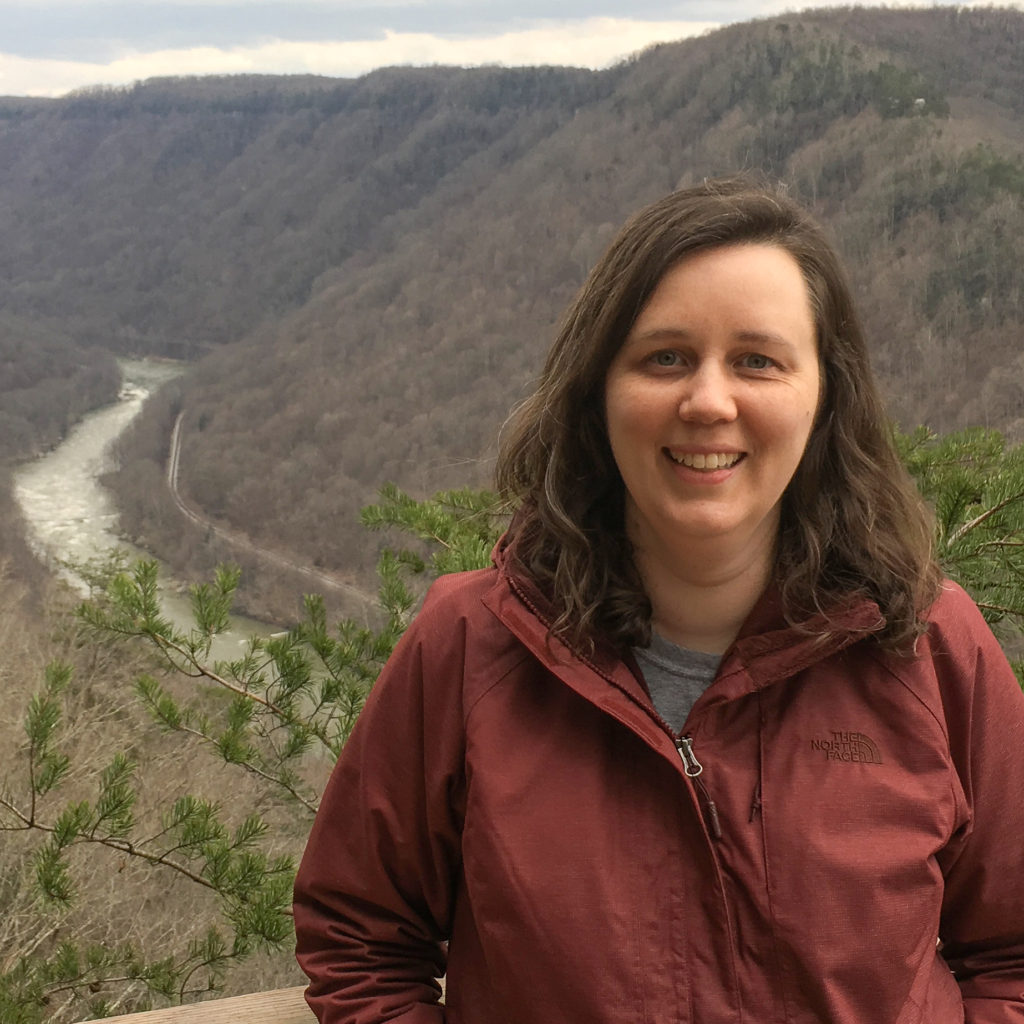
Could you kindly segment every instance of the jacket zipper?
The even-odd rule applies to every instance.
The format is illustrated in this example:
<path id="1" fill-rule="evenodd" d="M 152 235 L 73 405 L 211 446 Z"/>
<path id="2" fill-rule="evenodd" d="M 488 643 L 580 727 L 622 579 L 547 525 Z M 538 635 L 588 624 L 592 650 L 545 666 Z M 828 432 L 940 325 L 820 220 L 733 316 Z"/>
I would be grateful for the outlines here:
<path id="1" fill-rule="evenodd" d="M 759 780 L 756 786 L 753 797 L 750 813 L 749 822 L 753 823 L 761 811 L 761 784 Z"/>
<path id="2" fill-rule="evenodd" d="M 696 778 L 703 772 L 703 767 L 694 755 L 692 747 L 692 738 L 688 737 L 676 737 L 675 743 L 684 765 L 684 771 L 689 777 Z"/>
<path id="3" fill-rule="evenodd" d="M 704 767 L 697 759 L 693 751 L 692 737 L 675 737 L 674 742 L 683 763 L 685 774 L 694 780 L 695 785 L 703 797 L 703 802 L 707 809 L 705 823 L 713 837 L 718 841 L 723 837 L 716 805 L 710 796 L 703 782 L 699 777 L 704 772 Z M 698 799 L 698 809 L 702 802 Z"/>

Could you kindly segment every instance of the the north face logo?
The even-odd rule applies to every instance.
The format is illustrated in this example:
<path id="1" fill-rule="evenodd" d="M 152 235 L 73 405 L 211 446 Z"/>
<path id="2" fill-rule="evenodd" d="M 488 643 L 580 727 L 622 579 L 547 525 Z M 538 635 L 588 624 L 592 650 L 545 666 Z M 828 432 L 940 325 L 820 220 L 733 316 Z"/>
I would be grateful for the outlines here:
<path id="1" fill-rule="evenodd" d="M 867 735 L 858 732 L 842 731 L 830 731 L 829 738 L 812 740 L 812 750 L 823 752 L 827 760 L 833 761 L 882 764 L 879 748 Z"/>

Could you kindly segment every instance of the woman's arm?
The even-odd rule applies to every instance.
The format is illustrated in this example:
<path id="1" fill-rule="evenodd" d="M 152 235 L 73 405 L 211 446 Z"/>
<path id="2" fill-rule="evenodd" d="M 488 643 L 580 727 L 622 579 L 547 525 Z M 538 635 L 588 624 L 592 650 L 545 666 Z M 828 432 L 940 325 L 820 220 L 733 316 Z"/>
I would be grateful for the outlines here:
<path id="1" fill-rule="evenodd" d="M 458 869 L 463 751 L 461 696 L 461 630 L 458 622 L 437 614 L 428 605 L 402 639 L 375 686 L 326 788 L 296 880 L 294 909 L 299 963 L 310 978 L 307 1000 L 323 1024 L 375 1024 L 380 1021 L 400 1021 L 404 1024 L 443 1024 L 437 980 L 445 971 L 444 941 L 449 932 Z"/>
<path id="2" fill-rule="evenodd" d="M 941 859 L 946 884 L 941 929 L 943 953 L 962 990 L 966 1024 L 1004 1024 L 1024 1022 L 1024 695 L 1004 655 L 973 604 L 963 599 L 957 602 L 958 624 L 964 635 L 948 648 L 947 665 L 937 664 L 938 673 L 950 681 L 954 672 L 960 679 L 943 687 L 951 753 L 970 813 L 970 819 Z"/>

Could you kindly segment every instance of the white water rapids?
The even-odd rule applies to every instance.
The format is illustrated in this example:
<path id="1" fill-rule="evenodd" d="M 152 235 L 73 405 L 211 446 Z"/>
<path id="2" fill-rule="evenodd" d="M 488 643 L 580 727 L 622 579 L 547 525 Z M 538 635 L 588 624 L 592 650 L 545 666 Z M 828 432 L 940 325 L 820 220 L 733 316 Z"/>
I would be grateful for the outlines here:
<path id="1" fill-rule="evenodd" d="M 111 494 L 98 481 L 111 466 L 110 446 L 140 411 L 146 398 L 163 384 L 179 375 L 182 369 L 174 364 L 137 360 L 121 360 L 123 383 L 117 403 L 87 414 L 56 449 L 17 468 L 14 477 L 14 492 L 28 528 L 29 542 L 36 554 L 83 596 L 89 591 L 84 581 L 63 563 L 82 563 L 106 555 L 118 548 L 127 552 L 131 558 L 153 557 L 122 540 L 117 534 L 117 514 Z M 243 638 L 254 632 L 266 634 L 271 629 L 260 623 L 232 615 L 233 631 L 215 646 L 214 657 L 223 659 L 237 657 Z M 160 595 L 165 612 L 178 626 L 186 626 L 192 622 L 188 598 L 179 593 L 181 588 L 165 579 Z"/>

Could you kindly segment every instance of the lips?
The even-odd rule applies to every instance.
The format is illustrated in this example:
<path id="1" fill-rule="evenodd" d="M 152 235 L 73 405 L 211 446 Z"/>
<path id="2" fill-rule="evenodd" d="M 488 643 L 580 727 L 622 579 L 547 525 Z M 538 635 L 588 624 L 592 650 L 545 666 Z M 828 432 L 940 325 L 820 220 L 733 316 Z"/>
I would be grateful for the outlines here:
<path id="1" fill-rule="evenodd" d="M 669 457 L 676 463 L 693 469 L 709 471 L 730 468 L 735 465 L 744 457 L 744 453 L 738 452 L 700 453 L 674 452 L 666 448 L 665 450 Z"/>

